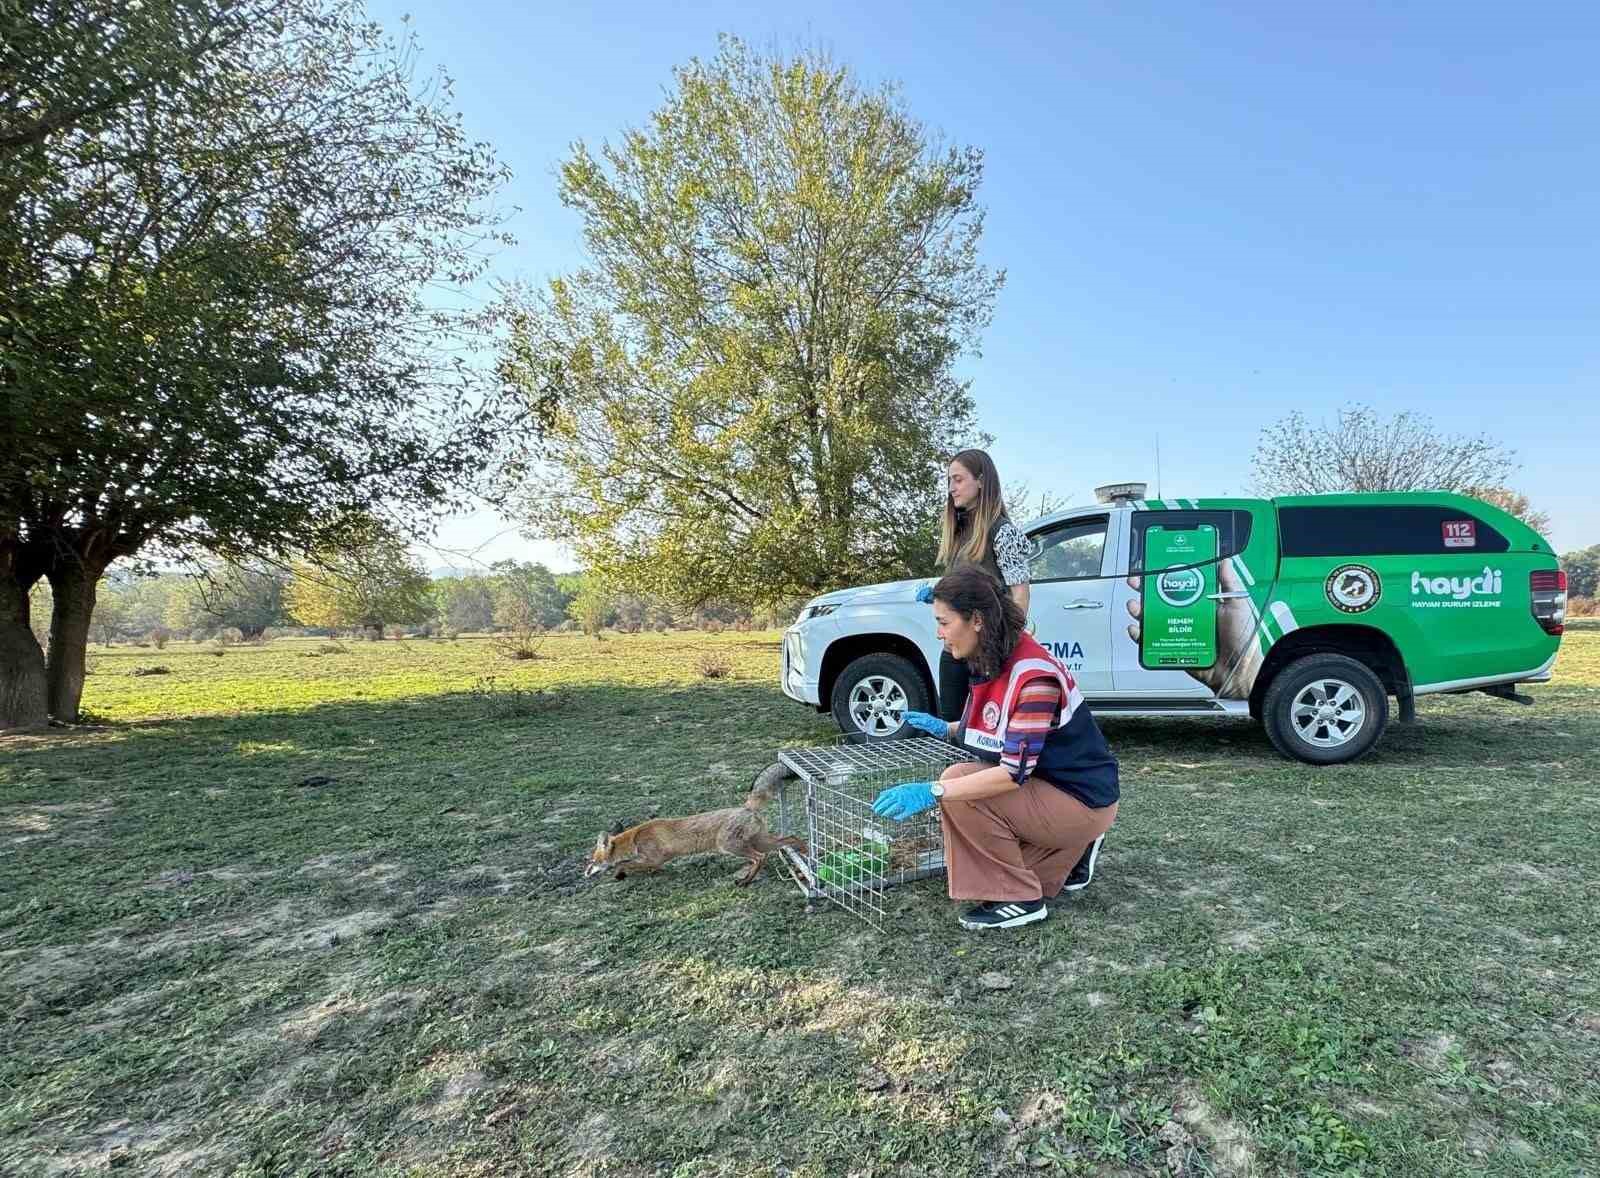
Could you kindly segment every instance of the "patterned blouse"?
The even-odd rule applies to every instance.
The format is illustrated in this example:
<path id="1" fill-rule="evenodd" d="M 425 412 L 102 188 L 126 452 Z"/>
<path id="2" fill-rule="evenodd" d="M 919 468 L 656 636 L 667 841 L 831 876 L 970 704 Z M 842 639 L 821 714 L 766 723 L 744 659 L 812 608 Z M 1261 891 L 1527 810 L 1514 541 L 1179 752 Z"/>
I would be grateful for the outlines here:
<path id="1" fill-rule="evenodd" d="M 1006 586 L 1027 585 L 1030 579 L 1030 564 L 1031 546 L 1025 535 L 1007 519 L 997 529 L 994 540 L 994 556 Z"/>

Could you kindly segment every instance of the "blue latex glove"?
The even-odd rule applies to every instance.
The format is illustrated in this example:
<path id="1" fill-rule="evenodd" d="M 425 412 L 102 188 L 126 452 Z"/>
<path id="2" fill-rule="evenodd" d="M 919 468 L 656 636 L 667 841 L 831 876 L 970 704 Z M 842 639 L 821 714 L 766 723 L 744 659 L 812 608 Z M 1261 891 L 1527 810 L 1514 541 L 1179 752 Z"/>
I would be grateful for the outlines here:
<path id="1" fill-rule="evenodd" d="M 916 711 L 907 711 L 903 717 L 903 724 L 918 731 L 943 739 L 949 739 L 949 723 L 928 713 Z"/>
<path id="2" fill-rule="evenodd" d="M 919 603 L 930 604 L 934 601 L 933 584 L 929 583 L 921 587 L 917 592 L 914 599 Z"/>
<path id="3" fill-rule="evenodd" d="M 898 821 L 903 821 L 933 807 L 936 801 L 931 791 L 932 782 L 915 782 L 895 786 L 881 792 L 873 803 L 874 813 Z"/>

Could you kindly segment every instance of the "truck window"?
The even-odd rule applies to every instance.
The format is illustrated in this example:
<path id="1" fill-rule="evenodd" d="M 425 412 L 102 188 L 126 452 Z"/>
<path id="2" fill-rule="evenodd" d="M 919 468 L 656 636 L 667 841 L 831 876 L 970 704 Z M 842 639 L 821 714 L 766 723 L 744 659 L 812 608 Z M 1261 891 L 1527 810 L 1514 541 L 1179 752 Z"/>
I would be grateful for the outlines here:
<path id="1" fill-rule="evenodd" d="M 1064 580 L 1096 578 L 1102 576 L 1102 563 L 1109 517 L 1099 516 L 1068 521 L 1032 535 L 1034 550 L 1030 562 L 1030 581 L 1034 583 Z"/>
<path id="2" fill-rule="evenodd" d="M 1330 506 L 1287 506 L 1279 509 L 1282 556 L 1287 557 L 1340 557 L 1351 556 L 1498 553 L 1509 550 L 1509 541 L 1489 524 L 1458 507 L 1427 505 Z M 1467 536 L 1459 526 L 1464 520 L 1473 524 Z"/>
<path id="3" fill-rule="evenodd" d="M 1235 555 L 1247 545 L 1251 531 L 1252 518 L 1249 512 L 1233 510 L 1164 510 L 1135 512 L 1132 517 L 1132 540 L 1130 548 L 1130 572 L 1143 570 L 1146 531 L 1153 526 L 1171 529 L 1191 529 L 1203 524 L 1211 524 L 1217 530 L 1218 560 Z"/>

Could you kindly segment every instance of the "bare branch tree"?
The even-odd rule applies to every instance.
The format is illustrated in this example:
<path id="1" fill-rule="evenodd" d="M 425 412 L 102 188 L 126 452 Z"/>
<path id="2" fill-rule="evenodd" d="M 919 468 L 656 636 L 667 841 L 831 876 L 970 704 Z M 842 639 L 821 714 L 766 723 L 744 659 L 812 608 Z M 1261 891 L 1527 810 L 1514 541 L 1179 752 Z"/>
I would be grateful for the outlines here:
<path id="1" fill-rule="evenodd" d="M 1262 430 L 1253 459 L 1254 486 L 1258 493 L 1268 496 L 1346 492 L 1430 490 L 1470 492 L 1475 488 L 1503 487 L 1519 466 L 1514 453 L 1486 434 L 1450 436 L 1439 431 L 1428 417 L 1404 411 L 1386 418 L 1360 405 L 1340 411 L 1335 424 L 1311 423 L 1298 411 Z"/>

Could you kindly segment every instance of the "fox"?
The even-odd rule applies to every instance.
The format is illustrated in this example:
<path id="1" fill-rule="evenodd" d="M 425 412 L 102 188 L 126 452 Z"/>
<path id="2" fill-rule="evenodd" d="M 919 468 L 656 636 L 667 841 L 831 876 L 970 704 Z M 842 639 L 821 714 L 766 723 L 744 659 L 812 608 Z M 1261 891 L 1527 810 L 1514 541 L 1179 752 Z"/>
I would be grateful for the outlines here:
<path id="1" fill-rule="evenodd" d="M 736 886 L 748 886 L 758 875 L 768 854 L 782 847 L 792 847 L 805 854 L 808 845 L 801 838 L 770 836 L 761 808 L 773 798 L 777 784 L 794 775 L 781 761 L 760 772 L 742 805 L 684 817 L 654 818 L 617 833 L 600 833 L 584 873 L 586 879 L 610 871 L 618 881 L 630 874 L 655 872 L 673 859 L 688 855 L 717 851 L 747 860 L 747 866 L 732 880 Z"/>

